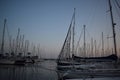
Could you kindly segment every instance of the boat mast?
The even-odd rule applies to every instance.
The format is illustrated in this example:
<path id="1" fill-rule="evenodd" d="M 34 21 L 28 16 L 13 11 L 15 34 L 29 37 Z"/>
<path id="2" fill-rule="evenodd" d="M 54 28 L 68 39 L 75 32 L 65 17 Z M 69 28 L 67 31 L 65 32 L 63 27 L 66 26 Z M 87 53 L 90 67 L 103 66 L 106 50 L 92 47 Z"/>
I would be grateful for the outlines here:
<path id="1" fill-rule="evenodd" d="M 116 43 L 116 39 L 115 28 L 115 24 L 113 20 L 113 16 L 112 9 L 111 1 L 109 0 L 109 5 L 110 11 L 111 21 L 112 25 L 113 35 L 114 47 L 114 52 L 117 57 L 117 52 Z"/>
<path id="2" fill-rule="evenodd" d="M 104 56 L 104 42 L 103 35 L 103 31 L 102 33 L 102 56 Z"/>
<path id="3" fill-rule="evenodd" d="M 97 52 L 96 45 L 96 40 L 94 40 L 94 44 L 95 50 L 94 57 L 96 57 L 96 50 Z"/>
<path id="4" fill-rule="evenodd" d="M 24 50 L 23 52 L 24 42 L 24 35 L 22 36 L 22 40 L 21 51 L 23 54 Z"/>
<path id="5" fill-rule="evenodd" d="M 107 48 L 108 46 L 107 51 L 107 55 L 109 52 L 109 35 L 107 35 Z"/>
<path id="6" fill-rule="evenodd" d="M 67 33 L 67 35 L 64 42 L 61 51 L 60 51 L 60 54 L 58 55 L 58 59 L 57 62 L 59 62 L 60 60 L 68 59 L 68 58 L 66 58 L 66 55 L 68 55 L 68 56 L 70 58 L 71 55 L 70 55 L 70 53 L 73 55 L 74 54 L 74 30 L 75 28 L 74 28 L 75 27 L 75 8 L 74 8 L 74 12 L 72 17 L 71 22 Z M 73 21 L 74 20 L 74 21 Z M 69 55 L 68 54 L 69 54 Z"/>
<path id="7" fill-rule="evenodd" d="M 2 38 L 1 50 L 1 54 L 4 54 L 4 41 L 5 31 L 6 21 L 8 20 L 5 19 L 4 21 L 4 25 Z"/>
<path id="8" fill-rule="evenodd" d="M 29 40 L 27 40 L 26 47 L 26 52 L 30 51 L 29 50 Z"/>
<path id="9" fill-rule="evenodd" d="M 16 39 L 16 47 L 15 52 L 17 56 L 18 50 L 18 44 L 20 31 L 20 28 L 18 28 L 18 33 Z"/>
<path id="10" fill-rule="evenodd" d="M 93 38 L 91 38 L 91 56 L 95 55 L 93 53 Z"/>
<path id="11" fill-rule="evenodd" d="M 84 58 L 86 55 L 86 44 L 85 33 L 85 28 L 86 26 L 84 24 L 83 28 L 84 26 L 84 56 L 85 54 Z"/>
<path id="12" fill-rule="evenodd" d="M 74 41 L 75 29 L 75 7 L 74 9 L 74 18 L 73 27 L 73 31 L 72 44 L 72 54 L 74 54 Z"/>

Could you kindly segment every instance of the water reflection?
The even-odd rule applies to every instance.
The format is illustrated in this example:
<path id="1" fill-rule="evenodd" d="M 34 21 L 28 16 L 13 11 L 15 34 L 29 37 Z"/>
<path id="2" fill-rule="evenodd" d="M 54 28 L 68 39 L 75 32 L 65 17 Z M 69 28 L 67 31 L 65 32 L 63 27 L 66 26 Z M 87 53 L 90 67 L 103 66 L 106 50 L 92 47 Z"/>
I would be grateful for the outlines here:
<path id="1" fill-rule="evenodd" d="M 28 64 L 24 66 L 20 66 L 6 65 L 0 65 L 0 79 L 3 80 L 57 80 L 57 75 L 55 71 L 54 70 L 56 67 L 56 63 L 52 61 L 44 61 L 44 62 L 36 64 L 32 65 L 34 64 Z M 48 70 L 49 69 L 51 70 Z"/>
<path id="2" fill-rule="evenodd" d="M 55 61 L 44 61 L 42 62 L 41 62 L 37 64 L 28 64 L 24 66 L 7 65 L 0 65 L 0 80 L 58 80 L 58 74 L 56 68 L 57 65 Z M 116 77 L 114 78 L 93 78 L 85 79 L 87 78 L 79 79 L 69 79 L 72 80 L 120 80 L 120 77 Z"/>

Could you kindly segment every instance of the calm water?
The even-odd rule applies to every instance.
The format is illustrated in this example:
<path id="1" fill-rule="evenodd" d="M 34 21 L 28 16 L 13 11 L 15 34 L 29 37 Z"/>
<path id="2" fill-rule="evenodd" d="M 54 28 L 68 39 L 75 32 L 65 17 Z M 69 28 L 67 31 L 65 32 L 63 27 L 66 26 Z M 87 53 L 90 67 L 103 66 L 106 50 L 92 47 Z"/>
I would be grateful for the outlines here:
<path id="1" fill-rule="evenodd" d="M 0 64 L 0 80 L 57 80 L 57 73 L 55 71 L 56 67 L 56 63 L 53 61 L 44 61 L 38 64 L 34 64 L 34 65 L 29 64 L 25 66 L 15 66 L 7 65 L 3 65 L 1 66 Z"/>
<path id="2" fill-rule="evenodd" d="M 56 72 L 56 65 L 55 61 L 45 61 L 41 62 L 39 64 L 35 64 L 33 65 L 29 64 L 25 66 L 20 66 L 4 65 L 0 65 L 0 80 L 58 80 L 58 76 Z M 117 78 L 98 78 L 82 79 L 73 79 L 76 80 L 120 80 L 120 77 L 115 77 Z M 71 80 L 73 80 L 72 78 Z"/>

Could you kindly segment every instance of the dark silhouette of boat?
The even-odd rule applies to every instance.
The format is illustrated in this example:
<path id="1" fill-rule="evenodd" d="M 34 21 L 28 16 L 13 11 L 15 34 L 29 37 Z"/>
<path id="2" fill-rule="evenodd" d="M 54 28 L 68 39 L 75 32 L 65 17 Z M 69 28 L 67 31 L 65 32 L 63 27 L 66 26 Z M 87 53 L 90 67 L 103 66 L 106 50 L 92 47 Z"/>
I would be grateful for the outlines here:
<path id="1" fill-rule="evenodd" d="M 113 61 L 117 61 L 118 57 L 114 54 L 108 55 L 109 56 L 99 57 L 83 57 L 75 56 L 74 54 L 72 55 L 73 59 L 74 60 L 78 62 L 82 61 L 89 62 L 89 61 L 96 62 L 104 62 Z"/>

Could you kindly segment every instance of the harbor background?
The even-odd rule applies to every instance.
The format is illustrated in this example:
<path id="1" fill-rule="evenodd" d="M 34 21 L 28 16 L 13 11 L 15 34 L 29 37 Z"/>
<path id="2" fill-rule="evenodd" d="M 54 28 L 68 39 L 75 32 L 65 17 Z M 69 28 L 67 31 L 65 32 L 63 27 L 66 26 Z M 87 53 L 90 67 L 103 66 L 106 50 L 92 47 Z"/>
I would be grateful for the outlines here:
<path id="1" fill-rule="evenodd" d="M 0 3 L 0 45 L 0 80 L 59 80 L 58 73 L 62 72 L 57 70 L 57 66 L 56 59 L 60 60 L 59 54 L 65 53 L 70 54 L 67 59 L 65 54 L 63 54 L 62 59 L 65 55 L 65 60 L 70 59 L 72 60 L 73 54 L 80 57 L 101 57 L 108 56 L 114 54 L 119 58 L 115 58 L 116 62 L 112 61 L 107 64 L 104 60 L 108 60 L 102 58 L 103 64 L 96 63 L 98 60 L 95 61 L 95 63 L 89 64 L 89 61 L 86 65 L 87 58 L 85 61 L 83 58 L 83 65 L 80 58 L 79 64 L 80 72 L 74 72 L 74 68 L 67 71 L 71 71 L 69 74 L 72 74 L 72 71 L 76 74 L 80 73 L 78 76 L 81 77 L 81 71 L 86 69 L 90 71 L 92 66 L 93 71 L 100 69 L 104 69 L 100 71 L 104 74 L 104 70 L 106 71 L 110 70 L 110 72 L 113 70 L 120 72 L 119 67 L 120 69 L 120 61 L 117 59 L 120 58 L 120 21 L 120 10 L 117 6 L 116 1 L 120 4 L 120 0 L 111 1 L 112 5 L 112 10 L 109 9 L 108 0 L 59 0 L 61 1 L 55 0 L 19 0 L 21 1 L 15 0 L 10 1 L 8 0 L 1 0 Z M 120 77 L 104 77 L 105 75 L 100 78 L 96 78 L 94 77 L 86 79 L 86 77 L 83 77 L 82 80 L 120 80 Z M 67 39 L 66 45 L 64 48 L 64 42 L 67 32 L 70 21 L 72 22 L 74 23 L 74 28 L 70 29 L 70 34 L 73 33 L 72 36 Z M 110 14 L 109 10 L 114 12 L 113 15 L 115 23 L 111 23 Z M 115 27 L 113 26 L 115 29 L 116 39 L 112 32 L 112 26 L 116 23 Z M 71 21 L 71 16 L 73 12 L 74 8 L 74 17 L 73 21 Z M 84 26 L 84 39 L 82 39 L 81 34 L 83 31 Z M 117 45 L 113 46 L 113 39 L 115 39 Z M 73 65 L 69 65 L 67 67 L 73 67 Z M 69 43 L 74 43 L 70 46 Z M 115 67 L 117 66 L 113 64 L 117 64 L 118 68 Z M 64 75 L 68 74 L 67 72 L 66 71 Z M 77 47 L 77 41 L 79 42 Z M 50 59 L 54 59 L 56 60 L 48 60 Z M 58 67 L 62 67 L 59 64 Z M 82 69 L 81 66 L 85 66 Z M 71 32 L 73 29 L 74 32 Z M 71 42 L 71 38 L 73 39 Z M 116 48 L 114 51 L 115 46 Z M 85 67 L 88 66 L 88 68 Z M 102 37 L 101 35 L 102 32 Z"/>
<path id="2" fill-rule="evenodd" d="M 87 28 L 86 35 L 86 44 L 90 45 L 91 41 L 91 38 L 93 38 L 93 41 L 96 40 L 96 43 L 97 49 L 101 50 L 101 44 L 100 46 L 101 40 L 101 34 L 103 31 L 104 39 L 104 50 L 107 52 L 108 50 L 110 55 L 112 53 L 113 43 L 113 39 L 111 38 L 108 39 L 107 37 L 112 37 L 112 28 L 111 24 L 110 15 L 108 11 L 107 13 L 108 9 L 109 11 L 108 0 L 59 0 L 50 0 L 52 1 L 46 0 L 19 0 L 21 1 L 15 0 L 10 1 L 8 0 L 1 0 L 0 3 L 0 13 L 1 11 L 0 18 L 0 48 L 1 46 L 2 37 L 4 20 L 5 18 L 7 19 L 6 28 L 8 31 L 8 33 L 6 29 L 5 40 L 5 51 L 9 53 L 9 39 L 8 34 L 13 37 L 11 38 L 12 43 L 10 44 L 13 44 L 13 40 L 15 42 L 18 31 L 17 31 L 19 27 L 20 29 L 20 34 L 25 36 L 25 40 L 29 40 L 30 44 L 31 44 L 29 50 L 32 51 L 31 46 L 32 44 L 38 46 L 36 45 L 40 44 L 40 53 L 43 57 L 48 58 L 57 58 L 57 56 L 58 56 L 64 41 L 69 25 L 71 18 L 72 13 L 73 15 L 73 9 L 76 8 L 75 33 L 75 45 L 76 45 L 83 28 L 83 25 L 86 25 L 86 30 Z M 119 50 L 120 44 L 120 29 L 119 25 L 120 25 L 119 16 L 116 11 L 116 9 L 113 2 L 114 18 L 116 24 L 117 22 L 116 29 L 116 34 L 117 46 L 118 55 L 119 57 L 120 48 Z M 83 47 L 83 40 L 81 39 L 80 47 Z M 96 54 L 96 56 L 100 56 L 100 52 L 99 54 Z M 107 53 L 106 52 L 103 56 L 109 54 Z M 81 56 L 83 54 L 76 54 Z M 31 54 L 35 54 L 37 53 L 33 53 Z"/>

